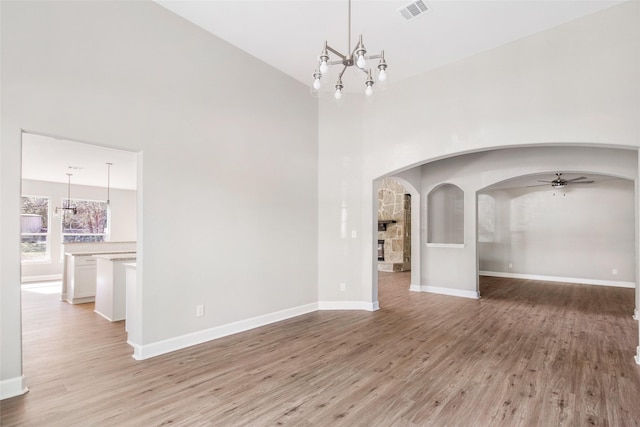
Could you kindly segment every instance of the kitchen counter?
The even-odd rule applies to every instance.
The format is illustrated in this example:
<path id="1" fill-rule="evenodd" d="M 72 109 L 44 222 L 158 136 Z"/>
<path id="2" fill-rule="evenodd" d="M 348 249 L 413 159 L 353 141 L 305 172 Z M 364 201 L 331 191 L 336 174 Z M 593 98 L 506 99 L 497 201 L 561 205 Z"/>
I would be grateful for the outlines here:
<path id="1" fill-rule="evenodd" d="M 114 261 L 121 261 L 126 260 L 130 261 L 136 259 L 136 252 L 111 252 L 113 253 L 108 253 L 92 254 L 93 258 L 102 259 Z"/>
<path id="2" fill-rule="evenodd" d="M 134 254 L 137 252 L 129 250 L 107 251 L 99 250 L 88 251 L 83 251 L 65 252 L 65 255 L 82 256 L 90 256 L 111 255 Z"/>
<path id="3" fill-rule="evenodd" d="M 136 259 L 136 253 L 122 253 L 120 254 L 100 254 L 91 256 L 97 260 L 96 277 L 95 312 L 110 321 L 117 321 L 126 319 L 126 272 L 125 265 Z"/>
<path id="4" fill-rule="evenodd" d="M 123 242 L 77 242 L 65 243 L 63 251 L 64 255 L 62 290 L 60 299 L 75 304 L 94 301 L 96 284 L 95 275 L 95 268 L 97 260 L 92 256 L 102 254 L 131 254 L 136 252 L 136 241 L 125 241 Z"/>

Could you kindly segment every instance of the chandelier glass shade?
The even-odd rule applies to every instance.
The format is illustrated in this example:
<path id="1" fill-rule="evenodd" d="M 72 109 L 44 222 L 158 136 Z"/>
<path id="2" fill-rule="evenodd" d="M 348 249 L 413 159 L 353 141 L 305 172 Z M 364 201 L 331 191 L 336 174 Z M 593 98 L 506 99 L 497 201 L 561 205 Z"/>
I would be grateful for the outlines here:
<path id="1" fill-rule="evenodd" d="M 335 91 L 334 95 L 336 99 L 341 99 L 343 94 L 344 87 L 342 82 L 342 78 L 347 68 L 354 66 L 365 74 L 365 94 L 370 97 L 373 93 L 373 87 L 376 83 L 373 77 L 372 70 L 367 66 L 369 60 L 378 59 L 377 67 L 377 80 L 380 82 L 385 81 L 387 77 L 387 64 L 384 57 L 383 49 L 379 54 L 369 55 L 367 50 L 364 44 L 362 35 L 359 36 L 359 40 L 353 50 L 351 50 L 351 0 L 348 0 L 348 47 L 347 54 L 342 53 L 332 47 L 325 40 L 323 48 L 318 59 L 318 66 L 313 75 L 313 90 L 318 91 L 322 86 L 321 80 L 327 73 L 331 65 L 342 65 L 342 69 L 339 74 L 335 86 Z M 332 59 L 330 54 L 336 55 L 337 59 Z"/>

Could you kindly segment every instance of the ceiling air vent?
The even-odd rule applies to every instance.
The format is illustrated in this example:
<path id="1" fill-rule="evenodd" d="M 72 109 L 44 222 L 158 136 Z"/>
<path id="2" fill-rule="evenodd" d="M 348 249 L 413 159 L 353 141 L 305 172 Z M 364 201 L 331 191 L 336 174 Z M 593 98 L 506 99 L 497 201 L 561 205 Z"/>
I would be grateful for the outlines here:
<path id="1" fill-rule="evenodd" d="M 422 0 L 418 0 L 408 4 L 398 10 L 404 18 L 408 21 L 412 20 L 423 14 L 428 11 L 428 7 Z"/>

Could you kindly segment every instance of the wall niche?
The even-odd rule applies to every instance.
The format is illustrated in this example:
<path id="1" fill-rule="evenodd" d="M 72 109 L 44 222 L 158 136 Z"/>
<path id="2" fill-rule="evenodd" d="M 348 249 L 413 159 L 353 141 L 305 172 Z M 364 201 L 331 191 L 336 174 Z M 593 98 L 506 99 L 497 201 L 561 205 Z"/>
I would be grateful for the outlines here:
<path id="1" fill-rule="evenodd" d="M 411 265 L 411 197 L 402 185 L 392 178 L 384 178 L 379 186 L 378 193 L 378 243 L 383 246 L 378 250 L 378 270 L 391 272 L 398 271 L 410 271 Z M 380 258 L 383 253 L 383 259 Z"/>

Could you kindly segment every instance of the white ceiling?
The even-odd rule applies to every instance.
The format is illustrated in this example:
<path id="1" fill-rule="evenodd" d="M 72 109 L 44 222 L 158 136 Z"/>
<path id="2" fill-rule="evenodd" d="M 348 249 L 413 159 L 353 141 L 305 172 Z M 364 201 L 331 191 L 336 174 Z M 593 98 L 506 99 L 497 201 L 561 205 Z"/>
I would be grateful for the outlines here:
<path id="1" fill-rule="evenodd" d="M 582 0 L 555 0 L 533 1 L 516 0 L 484 1 L 426 0 L 429 11 L 412 21 L 406 21 L 396 10 L 411 2 L 402 0 L 354 0 L 352 4 L 352 49 L 358 34 L 363 34 L 365 45 L 373 55 L 384 48 L 389 72 L 389 85 L 429 70 L 496 47 L 623 2 L 619 0 L 586 1 Z M 324 41 L 345 54 L 347 50 L 348 0 L 195 0 L 156 0 L 157 3 L 307 85 L 312 82 L 311 76 L 317 65 L 317 59 Z M 71 171 L 73 184 L 106 186 L 107 162 L 112 162 L 111 183 L 112 188 L 136 189 L 136 153 L 30 134 L 23 134 L 23 178 L 66 183 L 70 165 L 82 168 Z M 344 77 L 345 91 L 360 91 L 364 88 L 363 75 L 349 69 Z M 333 86 L 339 67 L 332 67 L 326 88 Z"/>
<path id="2" fill-rule="evenodd" d="M 105 147 L 27 133 L 23 133 L 22 142 L 22 178 L 36 180 L 67 183 L 68 179 L 67 173 L 71 173 L 71 185 L 87 185 L 101 187 L 107 187 L 108 171 L 107 162 L 112 163 L 110 175 L 110 188 L 136 190 L 137 177 L 137 153 Z"/>
<path id="3" fill-rule="evenodd" d="M 479 53 L 623 2 L 611 0 L 590 1 L 578 0 L 555 0 L 533 1 L 516 0 L 486 1 L 423 0 L 429 8 L 428 12 L 411 21 L 406 21 L 397 10 L 411 2 L 403 0 L 353 0 L 351 50 L 354 46 L 358 35 L 363 35 L 365 45 L 372 55 L 384 49 L 391 84 L 472 55 Z M 176 0 L 156 0 L 157 3 L 305 84 L 310 85 L 324 41 L 340 52 L 347 53 L 348 37 L 348 0 L 253 0 L 204 0 L 198 1 Z M 344 74 L 345 91 L 364 91 L 364 75 L 351 68 Z M 325 86 L 330 89 L 334 84 L 341 66 L 334 66 Z M 377 60 L 371 60 L 369 67 L 375 69 Z"/>

